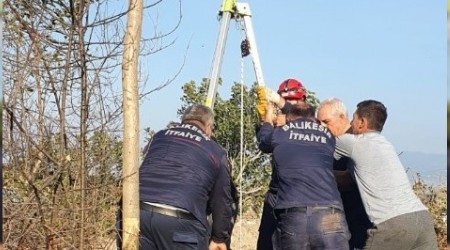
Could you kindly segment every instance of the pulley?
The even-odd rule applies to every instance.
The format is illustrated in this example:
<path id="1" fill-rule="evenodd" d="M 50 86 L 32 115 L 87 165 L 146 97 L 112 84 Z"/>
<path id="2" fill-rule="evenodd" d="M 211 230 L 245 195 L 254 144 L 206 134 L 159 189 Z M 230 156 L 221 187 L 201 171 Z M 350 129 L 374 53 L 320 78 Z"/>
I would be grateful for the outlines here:
<path id="1" fill-rule="evenodd" d="M 244 57 L 248 56 L 250 53 L 250 47 L 249 43 L 247 39 L 244 39 L 241 43 L 241 56 Z"/>

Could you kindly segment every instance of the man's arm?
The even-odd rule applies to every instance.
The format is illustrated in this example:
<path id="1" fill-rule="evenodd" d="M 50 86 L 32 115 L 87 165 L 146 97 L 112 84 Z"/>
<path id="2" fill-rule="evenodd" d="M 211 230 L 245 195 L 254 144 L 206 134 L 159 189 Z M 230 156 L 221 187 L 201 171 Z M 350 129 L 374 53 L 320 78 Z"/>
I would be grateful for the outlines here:
<path id="1" fill-rule="evenodd" d="M 231 179 L 229 171 L 228 161 L 225 154 L 222 158 L 218 175 L 212 191 L 210 195 L 210 202 L 212 213 L 213 222 L 212 229 L 211 238 L 213 242 L 218 243 L 224 243 L 231 237 L 230 233 L 232 224 L 232 206 L 233 200 L 231 194 Z"/>
<path id="2" fill-rule="evenodd" d="M 261 151 L 265 153 L 271 153 L 273 150 L 272 141 L 272 137 L 274 130 L 274 128 L 272 124 L 268 123 L 263 123 L 257 135 L 258 146 Z"/>
<path id="3" fill-rule="evenodd" d="M 351 157 L 353 149 L 353 147 L 356 141 L 356 136 L 352 134 L 343 134 L 343 135 L 336 137 L 336 145 L 334 155 L 334 159 L 338 160 L 342 157 Z"/>
<path id="4" fill-rule="evenodd" d="M 257 136 L 258 146 L 261 151 L 265 153 L 271 153 L 273 149 L 272 142 L 272 135 L 274 131 L 273 121 L 275 116 L 274 113 L 274 108 L 272 104 L 268 103 L 266 107 L 266 111 L 263 124 L 262 125 L 257 133 Z"/>

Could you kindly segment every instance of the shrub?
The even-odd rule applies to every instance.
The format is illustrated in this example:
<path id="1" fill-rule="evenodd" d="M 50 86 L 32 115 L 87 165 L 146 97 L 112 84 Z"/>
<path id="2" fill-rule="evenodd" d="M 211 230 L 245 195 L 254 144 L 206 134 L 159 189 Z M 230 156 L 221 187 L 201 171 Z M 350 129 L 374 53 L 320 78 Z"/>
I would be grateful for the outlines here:
<path id="1" fill-rule="evenodd" d="M 447 186 L 434 186 L 426 184 L 422 179 L 418 173 L 416 178 L 413 183 L 413 188 L 415 192 L 421 200 L 428 208 L 433 218 L 434 222 L 435 229 L 437 236 L 439 249 L 445 250 L 447 246 Z"/>

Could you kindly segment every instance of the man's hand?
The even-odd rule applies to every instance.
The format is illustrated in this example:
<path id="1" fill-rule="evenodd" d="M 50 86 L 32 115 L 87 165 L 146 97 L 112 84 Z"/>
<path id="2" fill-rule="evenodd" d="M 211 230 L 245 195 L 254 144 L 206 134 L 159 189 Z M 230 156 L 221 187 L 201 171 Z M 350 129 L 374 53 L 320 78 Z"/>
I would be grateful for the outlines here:
<path id="1" fill-rule="evenodd" d="M 227 250 L 226 244 L 224 243 L 217 243 L 213 241 L 211 241 L 209 245 L 209 250 Z"/>
<path id="2" fill-rule="evenodd" d="M 274 123 L 276 127 L 280 127 L 285 125 L 286 123 L 286 115 L 282 114 L 278 115 L 277 115 L 275 119 L 276 121 Z"/>

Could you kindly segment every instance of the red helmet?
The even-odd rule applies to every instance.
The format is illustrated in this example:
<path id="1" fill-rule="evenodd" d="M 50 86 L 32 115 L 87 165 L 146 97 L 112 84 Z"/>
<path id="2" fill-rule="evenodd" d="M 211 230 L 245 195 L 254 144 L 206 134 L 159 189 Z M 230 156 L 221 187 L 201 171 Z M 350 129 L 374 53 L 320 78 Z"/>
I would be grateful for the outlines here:
<path id="1" fill-rule="evenodd" d="M 279 95 L 285 99 L 290 100 L 304 100 L 306 96 L 306 93 L 302 83 L 294 79 L 287 79 L 280 84 L 277 92 Z"/>

